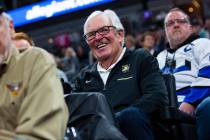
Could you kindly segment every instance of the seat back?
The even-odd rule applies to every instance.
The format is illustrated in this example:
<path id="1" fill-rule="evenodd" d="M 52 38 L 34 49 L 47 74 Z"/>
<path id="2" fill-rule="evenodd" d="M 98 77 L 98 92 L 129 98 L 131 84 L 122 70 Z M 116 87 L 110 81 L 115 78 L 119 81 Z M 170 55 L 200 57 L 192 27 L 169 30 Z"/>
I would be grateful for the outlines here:
<path id="1" fill-rule="evenodd" d="M 193 117 L 183 112 L 178 109 L 178 102 L 177 100 L 175 78 L 172 74 L 163 74 L 163 76 L 167 90 L 168 94 L 169 102 L 169 106 L 165 108 L 161 111 L 161 117 L 163 124 L 165 124 L 166 125 L 171 136 L 172 137 L 171 140 L 196 140 L 196 130 L 195 121 L 196 123 L 195 117 Z"/>
<path id="2" fill-rule="evenodd" d="M 167 89 L 169 102 L 169 106 L 177 108 L 178 107 L 178 103 L 177 99 L 176 90 L 175 77 L 171 74 L 163 74 L 164 81 Z"/>
<path id="3" fill-rule="evenodd" d="M 127 140 L 123 134 L 122 134 L 118 128 L 117 122 L 115 121 L 115 117 L 111 107 L 108 102 L 105 96 L 102 94 L 98 92 L 81 92 L 79 93 L 72 93 L 69 95 L 65 97 L 66 102 L 69 110 L 69 116 L 68 127 L 70 131 L 73 128 L 77 133 L 78 138 L 76 139 L 83 140 Z M 66 133 L 70 137 L 69 138 L 74 140 L 73 135 Z"/>

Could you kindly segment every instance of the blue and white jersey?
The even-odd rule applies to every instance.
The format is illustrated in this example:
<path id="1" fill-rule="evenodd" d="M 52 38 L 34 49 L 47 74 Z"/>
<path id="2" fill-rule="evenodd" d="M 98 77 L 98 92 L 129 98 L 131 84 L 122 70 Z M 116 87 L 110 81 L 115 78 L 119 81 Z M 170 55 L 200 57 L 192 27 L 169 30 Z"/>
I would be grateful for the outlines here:
<path id="1" fill-rule="evenodd" d="M 204 99 L 208 96 L 210 96 L 210 40 L 205 38 L 199 38 L 192 41 L 185 43 L 184 45 L 173 52 L 170 53 L 169 51 L 165 50 L 160 53 L 157 57 L 159 64 L 160 69 L 165 73 L 171 73 L 175 76 L 176 82 L 176 89 L 178 97 L 178 101 L 181 102 L 185 102 L 190 103 L 196 106 Z"/>

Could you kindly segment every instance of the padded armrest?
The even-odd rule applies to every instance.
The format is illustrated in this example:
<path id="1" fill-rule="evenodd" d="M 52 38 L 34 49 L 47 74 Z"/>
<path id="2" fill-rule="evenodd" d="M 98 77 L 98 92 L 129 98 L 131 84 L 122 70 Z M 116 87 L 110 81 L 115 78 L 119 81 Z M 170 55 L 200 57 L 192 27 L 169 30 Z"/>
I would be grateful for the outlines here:
<path id="1" fill-rule="evenodd" d="M 160 111 L 160 117 L 161 121 L 169 123 L 175 123 L 180 122 L 184 123 L 195 124 L 196 120 L 195 117 L 190 115 L 186 113 L 181 111 L 178 109 L 174 107 L 166 107 Z"/>

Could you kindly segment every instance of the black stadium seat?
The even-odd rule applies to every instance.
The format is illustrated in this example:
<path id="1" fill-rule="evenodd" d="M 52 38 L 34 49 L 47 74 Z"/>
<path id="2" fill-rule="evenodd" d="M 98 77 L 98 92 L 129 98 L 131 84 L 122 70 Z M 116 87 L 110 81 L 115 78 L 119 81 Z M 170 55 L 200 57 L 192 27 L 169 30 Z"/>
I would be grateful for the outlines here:
<path id="1" fill-rule="evenodd" d="M 196 125 L 196 121 L 195 117 L 189 115 L 179 110 L 178 107 L 176 92 L 175 78 L 174 77 L 172 74 L 164 74 L 163 76 L 168 93 L 169 102 L 169 106 L 163 109 L 160 114 L 161 123 L 164 124 L 165 130 L 165 131 L 167 134 L 167 136 L 165 137 L 163 134 L 160 139 L 165 139 L 168 136 L 170 136 L 170 140 L 197 140 L 196 133 L 196 128 L 195 123 Z"/>

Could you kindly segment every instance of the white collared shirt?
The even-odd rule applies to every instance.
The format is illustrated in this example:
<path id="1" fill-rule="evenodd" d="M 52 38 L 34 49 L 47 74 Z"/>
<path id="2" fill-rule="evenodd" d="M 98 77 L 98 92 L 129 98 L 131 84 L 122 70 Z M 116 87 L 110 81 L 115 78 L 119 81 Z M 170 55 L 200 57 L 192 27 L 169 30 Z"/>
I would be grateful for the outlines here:
<path id="1" fill-rule="evenodd" d="M 106 85 L 107 79 L 111 71 L 114 67 L 122 58 L 126 50 L 126 48 L 123 48 L 123 49 L 120 55 L 115 63 L 114 63 L 107 69 L 102 68 L 100 64 L 98 62 L 97 67 L 97 69 L 103 81 L 104 85 Z"/>

